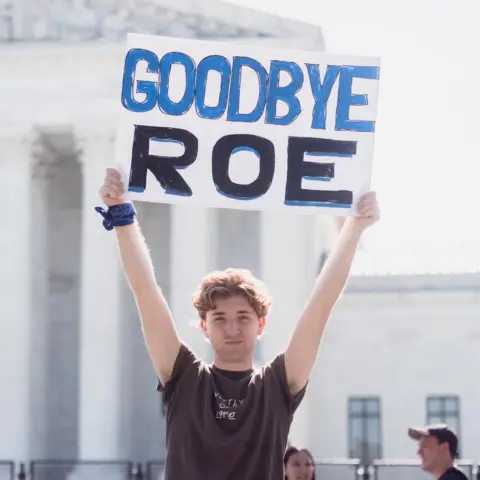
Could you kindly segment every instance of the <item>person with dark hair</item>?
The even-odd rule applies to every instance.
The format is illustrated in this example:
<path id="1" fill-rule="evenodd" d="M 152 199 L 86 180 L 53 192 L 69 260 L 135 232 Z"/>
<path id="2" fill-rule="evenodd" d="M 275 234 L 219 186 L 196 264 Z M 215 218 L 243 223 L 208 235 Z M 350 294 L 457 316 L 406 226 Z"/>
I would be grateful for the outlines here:
<path id="1" fill-rule="evenodd" d="M 294 446 L 289 446 L 285 452 L 284 457 L 284 476 L 285 480 L 315 480 L 315 465 L 313 456 L 309 450 L 305 449 L 299 449 Z"/>
<path id="2" fill-rule="evenodd" d="M 445 424 L 439 424 L 437 425 L 432 425 L 422 428 L 410 428 L 407 433 L 411 438 L 419 442 L 418 454 L 422 463 L 422 469 L 426 472 L 432 474 L 435 480 L 467 480 L 466 476 L 454 466 L 454 462 L 458 455 L 458 439 L 455 433 Z"/>

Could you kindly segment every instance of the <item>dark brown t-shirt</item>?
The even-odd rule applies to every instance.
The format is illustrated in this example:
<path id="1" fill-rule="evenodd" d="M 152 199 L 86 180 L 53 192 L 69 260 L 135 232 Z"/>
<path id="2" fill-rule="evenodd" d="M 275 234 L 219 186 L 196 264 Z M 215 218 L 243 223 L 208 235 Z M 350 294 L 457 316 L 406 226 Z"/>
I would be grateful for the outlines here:
<path id="1" fill-rule="evenodd" d="M 305 393 L 305 388 L 293 397 L 288 388 L 283 354 L 278 355 L 273 361 L 260 369 L 243 372 L 224 371 L 206 364 L 195 356 L 186 346 L 182 345 L 170 380 L 163 388 L 160 383 L 157 389 L 163 392 L 166 416 L 166 444 L 167 448 L 165 480 L 284 480 L 283 457 L 293 416 Z"/>

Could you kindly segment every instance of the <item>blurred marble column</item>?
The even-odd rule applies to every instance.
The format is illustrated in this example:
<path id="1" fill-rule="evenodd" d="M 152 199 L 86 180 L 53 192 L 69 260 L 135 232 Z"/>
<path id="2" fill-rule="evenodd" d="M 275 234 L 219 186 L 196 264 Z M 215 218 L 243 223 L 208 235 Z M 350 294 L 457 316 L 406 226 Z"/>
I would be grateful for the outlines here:
<path id="1" fill-rule="evenodd" d="M 2 388 L 0 399 L 0 425 L 3 433 L 0 437 L 0 458 L 21 462 L 29 461 L 30 452 L 30 429 L 31 367 L 32 318 L 31 299 L 31 233 L 35 226 L 35 220 L 31 215 L 31 181 L 32 153 L 34 134 L 30 129 L 16 128 L 13 124 L 2 128 L 2 137 L 0 143 L 0 203 L 1 213 L 0 254 L 0 287 L 1 297 L 0 320 L 0 381 Z"/>
<path id="2" fill-rule="evenodd" d="M 117 459 L 119 455 L 120 429 L 120 356 L 120 265 L 115 232 L 103 229 L 102 218 L 93 208 L 102 204 L 98 192 L 104 180 L 105 169 L 114 163 L 114 134 L 103 125 L 79 126 L 76 131 L 81 153 L 83 176 L 82 260 L 81 283 L 81 330 L 80 391 L 80 424 L 79 458 L 91 460 Z"/>

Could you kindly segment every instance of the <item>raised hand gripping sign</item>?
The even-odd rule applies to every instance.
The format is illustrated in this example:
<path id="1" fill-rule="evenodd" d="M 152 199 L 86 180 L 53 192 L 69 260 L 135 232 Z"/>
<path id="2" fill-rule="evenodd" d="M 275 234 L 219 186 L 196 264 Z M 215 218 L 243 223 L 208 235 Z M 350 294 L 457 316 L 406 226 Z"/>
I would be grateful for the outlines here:
<path id="1" fill-rule="evenodd" d="M 379 59 L 288 50 L 133 34 L 129 34 L 124 66 L 121 96 L 122 111 L 117 139 L 117 162 L 127 175 L 130 198 L 135 200 L 269 211 L 292 211 L 304 213 L 333 213 L 339 215 L 351 215 L 357 197 L 369 189 L 370 185 L 378 91 Z"/>

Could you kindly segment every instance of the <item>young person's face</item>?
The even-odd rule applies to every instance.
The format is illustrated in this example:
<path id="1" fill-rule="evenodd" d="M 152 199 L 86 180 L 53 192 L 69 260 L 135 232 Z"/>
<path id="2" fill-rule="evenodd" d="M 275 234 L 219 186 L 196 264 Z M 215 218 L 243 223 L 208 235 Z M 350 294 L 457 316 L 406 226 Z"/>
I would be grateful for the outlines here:
<path id="1" fill-rule="evenodd" d="M 265 324 L 265 318 L 259 318 L 245 297 L 240 295 L 226 298 L 220 298 L 215 301 L 215 309 L 207 312 L 206 319 L 201 321 L 201 325 L 205 335 L 209 339 L 215 354 L 216 358 L 227 364 L 231 364 L 234 369 L 234 364 L 241 364 L 252 359 L 254 347 L 257 340 L 258 336 L 262 334 Z"/>
<path id="2" fill-rule="evenodd" d="M 285 467 L 285 473 L 288 480 L 311 480 L 313 477 L 314 469 L 314 465 L 311 458 L 306 452 L 301 451 L 290 456 Z"/>

